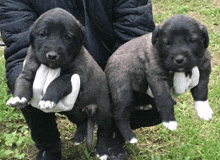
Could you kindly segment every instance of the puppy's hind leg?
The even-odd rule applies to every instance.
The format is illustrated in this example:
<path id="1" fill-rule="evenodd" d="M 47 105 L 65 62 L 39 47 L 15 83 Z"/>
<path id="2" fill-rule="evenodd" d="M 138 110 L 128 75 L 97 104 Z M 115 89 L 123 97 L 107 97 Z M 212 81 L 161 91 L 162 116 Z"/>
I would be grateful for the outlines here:
<path id="1" fill-rule="evenodd" d="M 134 98 L 132 86 L 132 83 L 128 74 L 121 73 L 121 75 L 119 79 L 114 73 L 114 71 L 108 70 L 107 70 L 106 74 L 108 78 L 109 86 L 112 99 L 113 106 L 113 117 L 117 126 L 125 140 L 129 142 L 130 143 L 136 143 L 137 141 L 136 135 L 134 133 L 131 128 L 130 123 L 129 117 L 130 117 L 131 110 L 134 104 Z"/>
<path id="2" fill-rule="evenodd" d="M 119 87 L 121 89 L 117 89 L 115 93 L 112 94 L 114 94 L 113 98 L 114 104 L 114 119 L 119 129 L 125 140 L 129 142 L 130 143 L 136 143 L 137 141 L 136 135 L 134 133 L 131 128 L 129 119 L 131 111 L 131 107 L 133 106 L 133 92 L 131 88 L 129 87 L 130 85 L 121 84 L 123 85 Z"/>
<path id="3" fill-rule="evenodd" d="M 77 106 L 74 106 L 72 110 L 64 113 L 73 124 L 74 122 L 77 126 L 77 130 L 74 136 L 73 141 L 74 141 L 74 145 L 78 145 L 82 143 L 87 134 L 87 126 L 88 118 L 87 114 L 83 109 L 82 111 L 82 106 L 81 106 L 75 105 Z"/>
<path id="4" fill-rule="evenodd" d="M 86 135 L 87 131 L 87 123 L 82 123 L 84 124 L 77 125 L 77 130 L 75 134 L 73 139 L 74 141 L 74 145 L 80 145 L 83 141 Z"/>
<path id="5" fill-rule="evenodd" d="M 130 115 L 128 108 L 124 107 L 125 106 L 120 106 L 114 114 L 114 118 L 118 128 L 119 128 L 119 129 L 125 140 L 129 142 L 130 143 L 136 143 L 137 141 L 136 135 L 133 132 L 131 128 L 129 119 Z"/>
<path id="6" fill-rule="evenodd" d="M 97 99 L 97 104 L 98 108 L 94 117 L 95 117 L 95 120 L 98 125 L 97 138 L 96 149 L 96 153 L 100 160 L 105 160 L 107 159 L 109 154 L 108 151 L 108 147 L 110 140 L 111 135 L 112 137 L 112 120 L 111 107 L 109 94 L 107 84 L 107 82 L 103 82 L 102 90 L 99 94 L 98 98 Z"/>

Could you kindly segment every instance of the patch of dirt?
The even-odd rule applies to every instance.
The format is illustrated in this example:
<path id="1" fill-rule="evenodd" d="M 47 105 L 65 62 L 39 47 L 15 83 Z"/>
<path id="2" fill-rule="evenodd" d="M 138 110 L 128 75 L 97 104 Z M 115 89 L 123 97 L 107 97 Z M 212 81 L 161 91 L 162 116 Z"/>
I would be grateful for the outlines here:
<path id="1" fill-rule="evenodd" d="M 212 68 L 218 66 L 220 66 L 220 51 L 216 51 L 214 54 L 214 55 L 211 60 L 212 64 Z"/>
<path id="2" fill-rule="evenodd" d="M 24 157 L 29 160 L 35 160 L 36 156 L 37 156 L 38 150 L 35 146 L 36 145 L 29 145 L 26 149 L 25 148 L 23 152 L 26 156 Z"/>
<path id="3" fill-rule="evenodd" d="M 220 6 L 220 1 L 218 0 L 213 0 L 213 2 L 212 2 L 214 6 L 214 7 L 219 6 Z"/>

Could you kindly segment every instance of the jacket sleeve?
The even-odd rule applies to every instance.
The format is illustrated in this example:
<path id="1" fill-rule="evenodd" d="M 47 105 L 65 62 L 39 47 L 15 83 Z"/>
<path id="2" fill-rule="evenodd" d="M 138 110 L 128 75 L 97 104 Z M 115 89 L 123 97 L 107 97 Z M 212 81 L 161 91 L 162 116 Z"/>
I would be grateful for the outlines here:
<path id="1" fill-rule="evenodd" d="M 37 16 L 35 12 L 27 5 L 29 5 L 27 0 L 2 0 L 4 1 L 0 1 L 0 29 L 2 37 L 3 40 L 6 46 L 5 49 L 5 54 L 4 54 L 6 61 L 6 73 L 7 83 L 10 90 L 13 91 L 15 81 L 22 69 L 23 63 L 23 61 L 27 53 L 27 49 L 29 45 L 29 33 L 30 33 L 29 29 L 30 27 L 34 22 L 37 18 Z"/>
<path id="2" fill-rule="evenodd" d="M 115 47 L 117 48 L 124 43 L 132 39 L 153 31 L 155 29 L 155 25 L 153 20 L 152 7 L 151 0 L 116 0 L 113 9 L 113 27 L 115 36 L 115 40 L 116 42 Z"/>

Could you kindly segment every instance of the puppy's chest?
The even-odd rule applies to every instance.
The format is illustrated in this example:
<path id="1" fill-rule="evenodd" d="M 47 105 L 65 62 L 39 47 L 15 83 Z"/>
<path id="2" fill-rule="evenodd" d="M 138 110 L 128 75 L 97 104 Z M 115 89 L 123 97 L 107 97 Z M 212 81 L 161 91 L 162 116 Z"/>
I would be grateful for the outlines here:
<path id="1" fill-rule="evenodd" d="M 172 94 L 173 98 L 175 98 L 180 95 L 184 93 L 198 85 L 199 82 L 200 74 L 198 67 L 196 65 L 191 71 L 187 72 L 180 72 L 170 73 L 167 80 L 168 84 L 170 88 L 170 93 Z M 148 86 L 146 93 L 147 94 L 153 98 L 154 98 L 153 94 L 152 93 L 151 88 Z"/>

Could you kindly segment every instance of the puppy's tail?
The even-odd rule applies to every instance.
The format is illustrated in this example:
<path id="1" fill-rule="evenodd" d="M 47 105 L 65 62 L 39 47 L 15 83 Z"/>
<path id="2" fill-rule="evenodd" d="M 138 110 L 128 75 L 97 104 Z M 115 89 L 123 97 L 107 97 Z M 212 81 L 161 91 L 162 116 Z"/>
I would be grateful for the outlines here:
<path id="1" fill-rule="evenodd" d="M 93 105 L 95 104 L 87 106 L 87 111 L 89 118 L 87 124 L 87 136 L 86 140 L 87 144 L 87 148 L 88 152 L 91 152 L 93 140 L 93 134 L 95 122 L 94 117 L 96 112 L 97 106 L 98 105 Z"/>
<path id="2" fill-rule="evenodd" d="M 93 140 L 93 135 L 94 127 L 95 123 L 93 119 L 89 118 L 87 124 L 87 139 L 86 137 L 87 144 L 87 148 L 88 152 L 91 152 Z"/>

